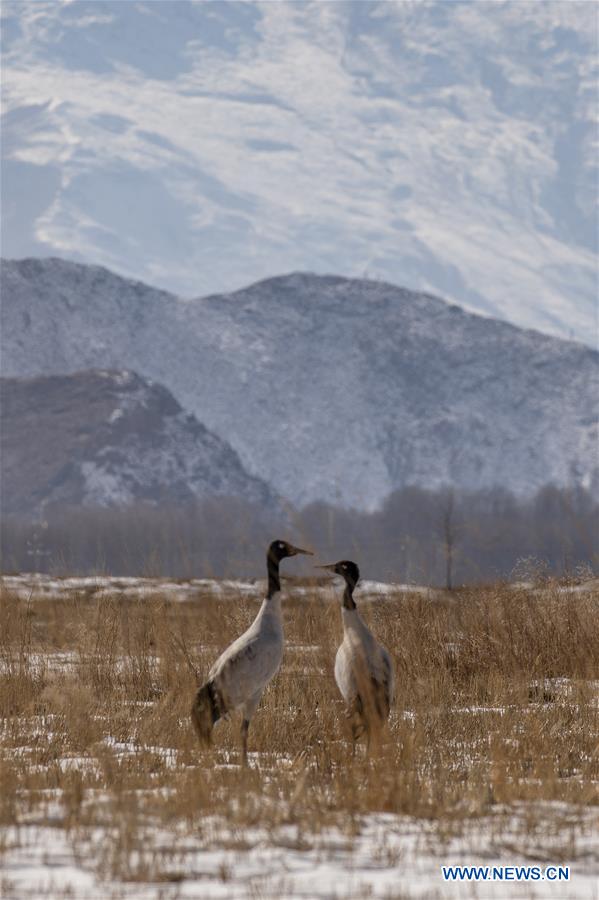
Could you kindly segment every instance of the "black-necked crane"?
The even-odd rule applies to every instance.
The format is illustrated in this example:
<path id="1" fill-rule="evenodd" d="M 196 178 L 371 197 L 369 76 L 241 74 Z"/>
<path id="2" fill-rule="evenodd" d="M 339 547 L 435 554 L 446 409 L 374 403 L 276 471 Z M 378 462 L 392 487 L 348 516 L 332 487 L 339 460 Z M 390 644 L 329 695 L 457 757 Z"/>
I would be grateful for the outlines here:
<path id="1" fill-rule="evenodd" d="M 283 655 L 284 641 L 280 587 L 279 564 L 283 559 L 300 554 L 312 555 L 310 551 L 297 548 L 285 541 L 277 540 L 270 544 L 267 554 L 268 587 L 267 594 L 252 625 L 222 653 L 209 671 L 208 679 L 197 693 L 191 711 L 192 720 L 199 738 L 204 745 L 210 745 L 213 725 L 222 717 L 233 711 L 242 709 L 241 735 L 243 764 L 247 765 L 247 744 L 250 721 L 259 704 L 264 689 L 279 669 Z"/>
<path id="2" fill-rule="evenodd" d="M 377 641 L 358 612 L 353 594 L 360 577 L 359 567 L 351 560 L 342 560 L 336 563 L 319 567 L 333 572 L 343 577 L 345 585 L 342 601 L 342 616 L 344 636 L 336 655 L 334 672 L 337 685 L 346 703 L 348 715 L 352 720 L 352 735 L 354 742 L 366 731 L 369 749 L 372 738 L 378 739 L 382 727 L 388 718 L 390 709 L 394 699 L 395 677 L 392 659 L 387 649 Z"/>

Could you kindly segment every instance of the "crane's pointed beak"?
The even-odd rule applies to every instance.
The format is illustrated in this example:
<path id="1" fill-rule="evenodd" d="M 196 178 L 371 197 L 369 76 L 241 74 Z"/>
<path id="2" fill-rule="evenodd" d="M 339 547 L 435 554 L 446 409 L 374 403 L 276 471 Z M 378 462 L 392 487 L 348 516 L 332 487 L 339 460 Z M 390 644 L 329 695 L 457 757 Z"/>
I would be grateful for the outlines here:
<path id="1" fill-rule="evenodd" d="M 325 565 L 316 565 L 315 568 L 323 569 L 335 572 L 335 568 L 336 564 L 327 564 Z"/>
<path id="2" fill-rule="evenodd" d="M 292 546 L 290 544 L 289 551 L 290 556 L 301 554 L 306 555 L 314 555 L 312 551 L 310 551 Z"/>

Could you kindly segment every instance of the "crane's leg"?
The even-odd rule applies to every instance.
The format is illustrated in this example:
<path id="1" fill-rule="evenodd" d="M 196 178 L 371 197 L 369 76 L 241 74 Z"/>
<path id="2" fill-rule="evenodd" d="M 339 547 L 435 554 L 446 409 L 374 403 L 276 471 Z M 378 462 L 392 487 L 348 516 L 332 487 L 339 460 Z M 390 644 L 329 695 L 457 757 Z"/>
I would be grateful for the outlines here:
<path id="1" fill-rule="evenodd" d="M 363 702 L 358 694 L 352 703 L 348 706 L 346 714 L 350 722 L 352 741 L 352 757 L 355 758 L 357 745 L 359 740 L 363 735 L 366 728 L 363 715 Z"/>
<path id="2" fill-rule="evenodd" d="M 247 757 L 248 732 L 251 719 L 260 701 L 263 689 L 261 688 L 243 705 L 242 710 L 241 738 L 242 744 L 242 766 L 247 767 L 248 762 Z"/>
<path id="3" fill-rule="evenodd" d="M 247 767 L 247 746 L 248 742 L 249 720 L 244 717 L 242 720 L 241 729 L 242 753 L 242 763 L 243 767 Z"/>

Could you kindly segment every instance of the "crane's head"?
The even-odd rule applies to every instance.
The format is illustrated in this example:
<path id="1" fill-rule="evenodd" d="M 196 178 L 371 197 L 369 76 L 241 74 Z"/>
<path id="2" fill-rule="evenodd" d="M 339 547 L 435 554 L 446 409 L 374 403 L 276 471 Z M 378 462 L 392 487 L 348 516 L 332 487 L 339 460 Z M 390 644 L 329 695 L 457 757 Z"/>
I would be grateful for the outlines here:
<path id="1" fill-rule="evenodd" d="M 268 551 L 268 558 L 278 563 L 285 558 L 300 554 L 309 555 L 313 555 L 312 552 L 294 546 L 283 540 L 275 540 L 270 545 Z"/>
<path id="2" fill-rule="evenodd" d="M 359 581 L 360 575 L 359 568 L 353 561 L 347 560 L 342 560 L 335 563 L 326 565 L 318 566 L 316 567 L 331 571 L 336 574 L 342 576 L 348 585 L 353 589 Z"/>

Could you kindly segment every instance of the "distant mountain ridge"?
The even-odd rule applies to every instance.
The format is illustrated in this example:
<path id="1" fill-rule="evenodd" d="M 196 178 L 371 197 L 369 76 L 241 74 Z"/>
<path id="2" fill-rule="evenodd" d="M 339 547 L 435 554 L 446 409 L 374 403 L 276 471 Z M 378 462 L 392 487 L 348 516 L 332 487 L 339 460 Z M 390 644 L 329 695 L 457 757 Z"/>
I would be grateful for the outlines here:
<path id="1" fill-rule="evenodd" d="M 184 411 L 167 390 L 128 371 L 97 370 L 60 375 L 0 379 L 1 404 L 2 508 L 4 514 L 39 515 L 50 506 L 125 505 L 136 501 L 180 503 L 220 496 L 240 497 L 264 508 L 275 500 L 267 485 L 246 473 L 233 449 Z"/>
<path id="2" fill-rule="evenodd" d="M 181 405 L 234 448 L 245 468 L 298 505 L 319 499 L 368 510 L 380 505 L 392 490 L 412 483 L 434 488 L 447 483 L 469 490 L 500 485 L 526 495 L 545 483 L 578 484 L 599 492 L 597 441 L 599 354 L 590 348 L 470 314 L 435 297 L 372 281 L 296 273 L 263 281 L 239 291 L 189 301 L 118 276 L 103 268 L 76 264 L 53 258 L 5 261 L 2 267 L 2 365 L 5 375 L 59 374 L 90 368 L 131 369 L 166 386 Z"/>

